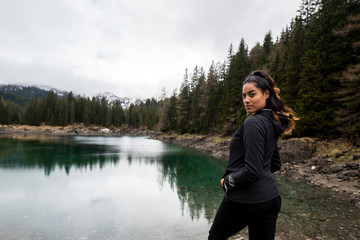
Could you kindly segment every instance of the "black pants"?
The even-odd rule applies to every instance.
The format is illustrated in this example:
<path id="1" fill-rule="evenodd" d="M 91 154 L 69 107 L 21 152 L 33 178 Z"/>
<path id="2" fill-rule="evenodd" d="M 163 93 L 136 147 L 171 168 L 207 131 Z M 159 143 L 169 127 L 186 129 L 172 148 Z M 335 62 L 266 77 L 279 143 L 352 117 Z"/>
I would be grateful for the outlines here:
<path id="1" fill-rule="evenodd" d="M 215 217 L 213 224 L 209 232 L 208 240 L 225 240 L 230 236 L 238 232 L 247 226 L 249 231 L 249 240 L 272 240 L 275 238 L 276 220 L 281 208 L 281 198 L 280 196 L 267 202 L 254 204 L 247 204 L 234 202 L 224 198 Z"/>

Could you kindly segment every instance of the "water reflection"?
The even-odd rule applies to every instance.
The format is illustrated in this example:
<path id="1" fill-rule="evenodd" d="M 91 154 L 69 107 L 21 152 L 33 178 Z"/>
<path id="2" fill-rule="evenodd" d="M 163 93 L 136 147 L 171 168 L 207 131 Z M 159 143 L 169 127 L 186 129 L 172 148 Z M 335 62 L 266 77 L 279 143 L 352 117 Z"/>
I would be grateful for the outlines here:
<path id="1" fill-rule="evenodd" d="M 218 186 L 218 182 L 226 163 L 200 153 L 184 148 L 141 137 L 75 136 L 74 137 L 64 136 L 18 135 L 12 135 L 0 138 L 0 167 L 5 169 L 14 168 L 36 168 L 43 169 L 46 176 L 51 176 L 57 169 L 64 170 L 68 176 L 72 169 L 89 170 L 95 169 L 97 166 L 101 169 L 108 165 L 118 165 L 120 161 L 126 161 L 130 165 L 137 164 L 154 165 L 159 173 L 158 183 L 160 187 L 169 184 L 172 190 L 176 192 L 181 204 L 181 209 L 183 216 L 187 210 L 192 220 L 205 217 L 209 223 L 214 215 L 223 194 Z"/>
<path id="2" fill-rule="evenodd" d="M 206 219 L 210 221 L 213 217 L 216 211 L 223 193 L 219 189 L 218 182 L 223 170 L 223 163 L 204 155 L 193 152 L 186 154 L 182 153 L 178 154 L 176 153 L 163 155 L 159 160 L 161 164 L 159 166 L 161 169 L 163 179 L 161 180 L 169 182 L 172 189 L 176 190 L 182 205 L 183 210 L 187 205 L 192 219 L 199 219 L 199 217 L 204 215 Z"/>
<path id="3" fill-rule="evenodd" d="M 0 176 L 0 217 L 0 239 L 11 236 L 18 231 L 20 237 L 29 227 L 46 232 L 38 238 L 51 239 L 82 239 L 117 239 L 119 235 L 125 239 L 151 239 L 149 232 L 153 233 L 152 239 L 204 239 L 223 195 L 219 185 L 219 178 L 223 173 L 226 163 L 188 149 L 141 137 L 102 137 L 76 136 L 72 137 L 35 135 L 13 135 L 0 137 L 0 167 L 3 171 Z M 346 202 L 320 189 L 278 178 L 279 187 L 283 198 L 283 205 L 278 224 L 278 233 L 286 239 L 301 239 L 321 237 L 325 239 L 345 239 L 348 233 L 355 235 L 360 231 L 359 211 Z M 177 211 L 186 218 L 191 218 L 188 222 L 177 216 Z M 51 229 L 62 232 L 54 237 Z M 46 179 L 41 178 L 39 170 L 44 171 Z M 15 171 L 18 169 L 31 169 L 37 171 Z"/>
<path id="4" fill-rule="evenodd" d="M 49 176 L 57 167 L 64 170 L 69 175 L 71 168 L 86 169 L 92 169 L 96 164 L 102 169 L 107 162 L 116 164 L 119 161 L 118 150 L 114 147 L 110 145 L 100 144 L 91 144 L 79 142 L 74 138 L 55 136 L 27 135 L 12 135 L 14 136 L 0 138 L 0 166 L 3 168 L 37 168 L 44 169 L 45 175 Z"/>

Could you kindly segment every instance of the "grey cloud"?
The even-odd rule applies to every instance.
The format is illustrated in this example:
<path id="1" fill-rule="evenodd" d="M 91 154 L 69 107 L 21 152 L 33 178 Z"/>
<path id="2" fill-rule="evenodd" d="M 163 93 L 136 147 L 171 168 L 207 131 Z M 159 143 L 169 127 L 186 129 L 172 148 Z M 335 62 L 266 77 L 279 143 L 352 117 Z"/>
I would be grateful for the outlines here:
<path id="1" fill-rule="evenodd" d="M 226 58 L 228 48 L 231 43 L 236 47 L 243 37 L 250 48 L 258 41 L 262 41 L 265 33 L 271 30 L 275 38 L 296 13 L 299 4 L 298 0 L 275 0 L 271 1 L 257 0 L 248 1 L 234 0 L 181 0 L 157 0 L 153 1 L 141 0 L 82 0 L 78 1 L 56 0 L 52 1 L 44 0 L 0 1 L 0 81 L 24 81 L 36 83 L 42 82 L 57 88 L 76 90 L 89 94 L 96 90 L 111 91 L 116 94 L 149 97 L 157 94 L 165 86 L 170 93 L 176 86 L 180 86 L 185 68 L 192 69 L 195 65 L 203 66 L 206 71 L 212 60 L 221 61 Z"/>
<path id="2" fill-rule="evenodd" d="M 0 83 L 20 84 L 55 87 L 60 90 L 71 91 L 81 95 L 88 94 L 93 95 L 99 92 L 114 88 L 116 84 L 104 81 L 104 82 L 98 79 L 92 79 L 84 76 L 78 75 L 66 69 L 56 68 L 50 67 L 40 63 L 25 63 L 11 62 L 4 60 L 0 60 Z"/>

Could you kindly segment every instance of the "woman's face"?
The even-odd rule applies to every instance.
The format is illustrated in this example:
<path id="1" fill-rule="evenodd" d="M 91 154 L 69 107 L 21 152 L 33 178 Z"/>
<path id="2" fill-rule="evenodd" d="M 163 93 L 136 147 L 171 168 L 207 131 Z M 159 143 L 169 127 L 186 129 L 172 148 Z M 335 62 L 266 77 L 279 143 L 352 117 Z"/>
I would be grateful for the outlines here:
<path id="1" fill-rule="evenodd" d="M 269 96 L 270 95 L 268 90 L 267 90 L 263 93 L 261 89 L 256 87 L 255 83 L 251 82 L 247 82 L 243 87 L 243 100 L 247 113 L 254 113 L 262 109 L 266 106 L 266 100 Z"/>

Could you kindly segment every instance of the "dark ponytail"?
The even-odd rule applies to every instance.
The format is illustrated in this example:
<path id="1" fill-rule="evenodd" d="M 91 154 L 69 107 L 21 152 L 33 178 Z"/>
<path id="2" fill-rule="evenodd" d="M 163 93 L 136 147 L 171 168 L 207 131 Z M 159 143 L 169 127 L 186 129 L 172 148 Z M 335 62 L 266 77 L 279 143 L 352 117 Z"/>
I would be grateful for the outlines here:
<path id="1" fill-rule="evenodd" d="M 279 95 L 280 89 L 276 87 L 275 82 L 272 78 L 267 72 L 260 70 L 256 70 L 249 74 L 249 75 L 244 81 L 243 85 L 250 82 L 255 83 L 256 87 L 260 89 L 264 93 L 267 89 L 270 94 L 268 99 L 266 100 L 266 104 L 265 108 L 272 110 L 272 115 L 275 120 L 280 123 L 280 120 L 276 113 L 279 113 L 283 115 L 287 118 L 289 122 L 288 127 L 285 132 L 285 134 L 291 133 L 292 130 L 295 126 L 295 120 L 299 120 L 295 116 L 292 109 L 286 106 L 282 100 Z"/>

